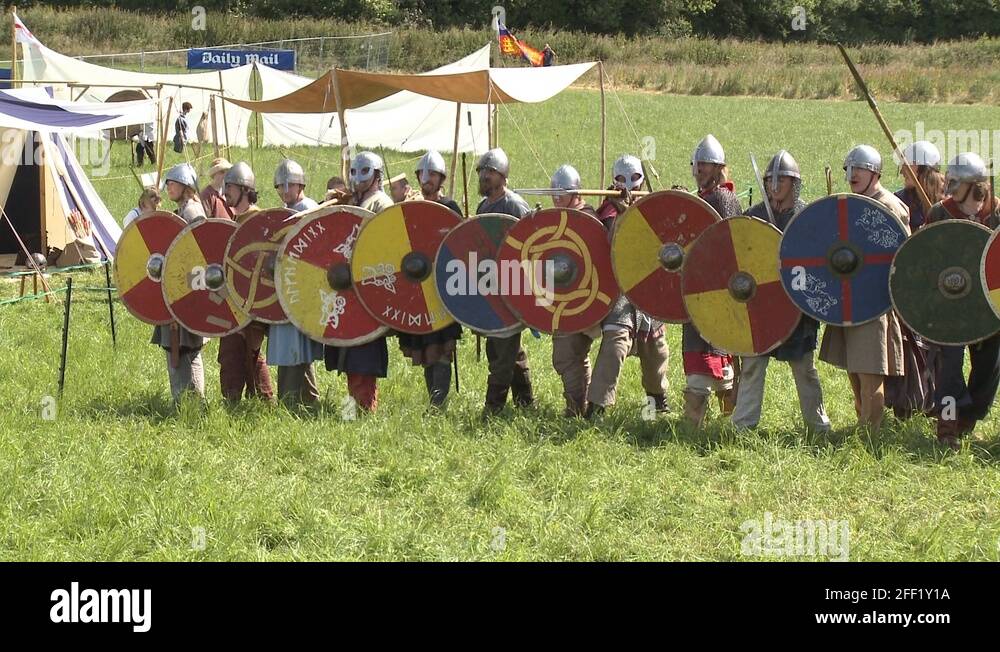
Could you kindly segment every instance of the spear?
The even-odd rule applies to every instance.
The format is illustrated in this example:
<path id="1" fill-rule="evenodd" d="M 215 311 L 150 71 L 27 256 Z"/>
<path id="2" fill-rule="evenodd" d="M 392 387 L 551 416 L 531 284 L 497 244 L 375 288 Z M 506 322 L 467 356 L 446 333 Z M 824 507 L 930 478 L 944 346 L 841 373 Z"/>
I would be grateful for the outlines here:
<path id="1" fill-rule="evenodd" d="M 920 182 L 913 167 L 903 156 L 890 128 L 881 113 L 876 102 L 867 85 L 842 44 L 837 43 L 838 48 L 854 79 L 865 98 L 891 145 L 895 154 L 902 163 L 904 172 L 915 185 L 925 215 L 930 211 L 931 203 L 925 189 Z"/>

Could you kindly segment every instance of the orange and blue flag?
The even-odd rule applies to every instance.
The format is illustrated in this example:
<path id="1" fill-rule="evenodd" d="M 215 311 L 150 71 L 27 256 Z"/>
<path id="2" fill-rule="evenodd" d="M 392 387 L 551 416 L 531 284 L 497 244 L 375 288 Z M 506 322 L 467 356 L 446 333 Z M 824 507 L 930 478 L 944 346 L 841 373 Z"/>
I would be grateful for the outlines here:
<path id="1" fill-rule="evenodd" d="M 503 23 L 497 22 L 498 33 L 497 33 L 500 52 L 509 56 L 519 56 L 526 60 L 534 67 L 540 67 L 544 65 L 544 56 L 542 52 L 531 46 L 524 41 L 516 39 L 506 27 Z"/>

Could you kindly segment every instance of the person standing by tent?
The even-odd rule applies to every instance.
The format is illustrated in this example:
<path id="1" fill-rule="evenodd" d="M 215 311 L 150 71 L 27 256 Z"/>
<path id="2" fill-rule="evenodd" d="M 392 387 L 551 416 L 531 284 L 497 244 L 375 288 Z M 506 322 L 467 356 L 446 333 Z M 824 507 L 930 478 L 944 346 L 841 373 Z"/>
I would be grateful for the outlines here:
<path id="1" fill-rule="evenodd" d="M 368 343 L 351 347 L 324 346 L 325 369 L 346 374 L 349 395 L 364 412 L 375 413 L 378 403 L 377 379 L 388 377 L 388 349 L 385 336 Z M 394 205 L 392 199 L 381 189 L 384 176 L 384 164 L 381 158 L 373 152 L 363 151 L 355 156 L 350 165 L 350 185 L 352 204 L 376 213 Z"/>
<path id="2" fill-rule="evenodd" d="M 1000 333 L 975 344 L 964 346 L 939 346 L 935 363 L 937 436 L 940 443 L 959 450 L 961 438 L 972 433 L 977 423 L 987 417 L 1000 385 Z M 953 219 L 974 221 L 996 230 L 1000 224 L 997 199 L 990 193 L 989 182 L 990 171 L 982 158 L 973 153 L 961 153 L 949 163 L 946 176 L 949 197 L 931 207 L 927 217 L 927 224 Z M 967 380 L 964 373 L 965 349 L 969 351 L 970 373 Z M 948 408 L 954 411 L 948 415 Z"/>
<path id="3" fill-rule="evenodd" d="M 138 200 L 138 206 L 133 208 L 123 219 L 122 228 L 126 227 L 133 221 L 139 217 L 157 210 L 161 202 L 160 192 L 154 187 L 148 187 L 143 189 Z"/>
<path id="4" fill-rule="evenodd" d="M 684 391 L 685 417 L 690 423 L 700 426 L 703 422 L 708 409 L 710 395 L 713 391 L 718 398 L 722 415 L 727 416 L 732 414 L 736 398 L 736 375 L 733 358 L 725 352 L 715 349 L 702 338 L 692 323 L 685 323 L 682 327 L 682 350 L 686 387 Z M 692 175 L 698 187 L 698 195 L 710 205 L 724 219 L 739 216 L 742 210 L 728 177 L 725 154 L 720 142 L 710 133 L 698 144 L 691 159 Z"/>
<path id="5" fill-rule="evenodd" d="M 512 393 L 514 405 L 527 408 L 533 404 L 532 388 L 526 352 L 521 345 L 521 332 L 514 335 L 506 337 L 486 337 L 486 350 L 489 370 L 483 415 L 488 417 L 500 413 L 506 404 L 508 393 Z M 506 187 L 510 169 L 508 157 L 502 148 L 494 148 L 483 154 L 477 162 L 476 169 L 479 179 L 479 193 L 483 198 L 476 210 L 476 214 L 497 213 L 509 215 L 519 220 L 531 212 L 530 206 L 521 196 Z"/>
<path id="6" fill-rule="evenodd" d="M 601 342 L 594 368 L 593 380 L 588 391 L 587 418 L 598 415 L 615 403 L 617 385 L 625 359 L 631 354 L 639 357 L 643 389 L 656 414 L 663 415 L 670 411 L 666 399 L 669 351 L 665 338 L 665 325 L 637 308 L 623 293 L 618 297 L 609 314 L 601 323 Z M 613 189 L 625 192 L 625 197 L 607 197 L 597 211 L 597 216 L 611 234 L 615 222 L 630 204 L 629 192 L 640 190 L 645 179 L 641 161 L 634 155 L 622 155 L 613 164 Z"/>
<path id="7" fill-rule="evenodd" d="M 212 161 L 209 171 L 210 181 L 202 190 L 200 196 L 207 216 L 215 218 L 232 218 L 233 214 L 222 194 L 224 177 L 226 173 L 233 165 L 224 158 L 217 158 Z"/>
<path id="8" fill-rule="evenodd" d="M 173 139 L 173 148 L 176 153 L 183 153 L 186 145 L 192 140 L 187 119 L 187 116 L 193 108 L 190 102 L 184 102 L 180 113 L 175 122 L 175 133 Z"/>
<path id="9" fill-rule="evenodd" d="M 175 322 L 168 325 L 154 327 L 151 343 L 165 350 L 171 393 L 175 404 L 179 402 L 181 395 L 186 391 L 192 391 L 203 399 L 204 395 L 204 371 L 201 352 L 205 342 L 205 338 L 190 332 Z M 172 167 L 165 175 L 168 198 L 177 204 L 177 214 L 189 224 L 206 218 L 200 202 L 194 199 L 197 193 L 197 177 L 190 165 L 184 163 Z M 175 359 L 171 352 L 175 347 L 178 353 Z"/>
<path id="10" fill-rule="evenodd" d="M 419 365 L 423 367 L 426 388 L 428 392 L 431 408 L 441 409 L 445 406 L 451 385 L 451 367 L 456 351 L 457 341 L 461 338 L 462 330 L 457 322 L 446 327 L 424 335 L 416 335 L 399 333 L 398 338 L 400 348 L 404 356 L 410 359 L 414 365 Z M 457 203 L 442 195 L 441 188 L 446 179 L 446 169 L 444 160 L 440 153 L 432 150 L 425 153 L 417 165 L 416 177 L 420 185 L 420 196 L 423 200 L 437 202 L 447 207 L 462 218 L 462 213 Z"/>
<path id="11" fill-rule="evenodd" d="M 246 389 L 246 397 L 258 396 L 268 402 L 275 401 L 268 367 L 260 352 L 266 332 L 266 326 L 258 322 L 251 322 L 241 331 L 221 338 L 219 345 L 220 382 L 223 396 L 231 403 L 239 403 Z M 237 222 L 249 214 L 258 210 L 255 174 L 248 164 L 241 161 L 232 166 L 225 174 L 223 192 L 227 205 L 233 210 Z"/>
<path id="12" fill-rule="evenodd" d="M 899 320 L 891 310 L 879 318 L 858 326 L 826 326 L 820 349 L 819 359 L 846 370 L 851 384 L 859 426 L 868 427 L 875 433 L 879 430 L 884 415 L 886 378 L 892 376 L 902 376 L 904 372 L 903 338 Z M 858 145 L 847 154 L 844 165 L 846 179 L 850 185 L 851 192 L 866 196 L 882 204 L 887 211 L 899 219 L 905 231 L 909 234 L 909 213 L 904 203 L 881 185 L 882 157 L 876 149 L 867 145 Z"/>
<path id="13" fill-rule="evenodd" d="M 155 133 L 154 124 L 150 122 L 142 125 L 141 132 L 136 136 L 137 140 L 136 145 L 136 159 L 138 167 L 142 167 L 144 158 L 147 158 L 152 165 L 156 165 L 155 142 Z"/>
<path id="14" fill-rule="evenodd" d="M 311 339 L 290 323 L 271 324 L 269 328 L 266 363 L 278 367 L 277 389 L 279 398 L 290 405 L 297 403 L 311 405 L 320 398 L 312 363 L 323 358 L 323 345 Z M 319 204 L 305 195 L 306 177 L 303 168 L 293 160 L 285 159 L 278 166 L 274 174 L 274 186 L 286 208 L 298 213 L 316 208 Z"/>
<path id="15" fill-rule="evenodd" d="M 759 424 L 763 403 L 767 368 L 771 358 L 789 363 L 797 392 L 801 411 L 805 424 L 817 432 L 829 432 L 831 424 L 824 407 L 822 391 L 814 359 L 820 322 L 807 315 L 802 315 L 799 324 L 785 342 L 766 355 L 741 358 L 740 386 L 731 420 L 737 429 L 752 429 Z M 801 174 L 799 166 L 790 153 L 781 149 L 770 161 L 764 174 L 765 196 L 763 201 L 748 209 L 746 214 L 769 222 L 783 232 L 793 217 L 806 206 L 800 198 Z M 770 202 L 771 215 L 763 202 Z"/>

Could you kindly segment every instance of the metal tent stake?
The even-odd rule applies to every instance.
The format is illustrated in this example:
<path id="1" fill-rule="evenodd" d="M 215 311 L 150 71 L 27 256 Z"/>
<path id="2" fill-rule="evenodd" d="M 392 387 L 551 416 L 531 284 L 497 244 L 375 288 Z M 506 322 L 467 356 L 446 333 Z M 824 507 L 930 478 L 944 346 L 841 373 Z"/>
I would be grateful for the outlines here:
<path id="1" fill-rule="evenodd" d="M 68 348 L 68 337 L 70 325 L 70 320 L 72 300 L 72 286 L 73 280 L 71 275 L 67 281 L 67 291 L 64 312 L 60 368 L 59 381 L 59 395 L 61 398 L 65 384 L 65 374 L 67 362 Z"/>

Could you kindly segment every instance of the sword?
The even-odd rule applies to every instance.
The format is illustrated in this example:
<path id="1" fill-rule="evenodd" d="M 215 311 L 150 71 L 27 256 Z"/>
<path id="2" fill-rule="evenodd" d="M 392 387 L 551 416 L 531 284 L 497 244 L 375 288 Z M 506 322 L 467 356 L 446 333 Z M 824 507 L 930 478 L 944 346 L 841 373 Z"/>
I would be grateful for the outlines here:
<path id="1" fill-rule="evenodd" d="M 761 190 L 763 202 L 766 208 L 769 220 L 773 224 L 777 224 L 769 199 L 767 195 L 766 190 L 754 155 L 751 151 L 750 158 L 755 177 L 758 185 Z"/>

